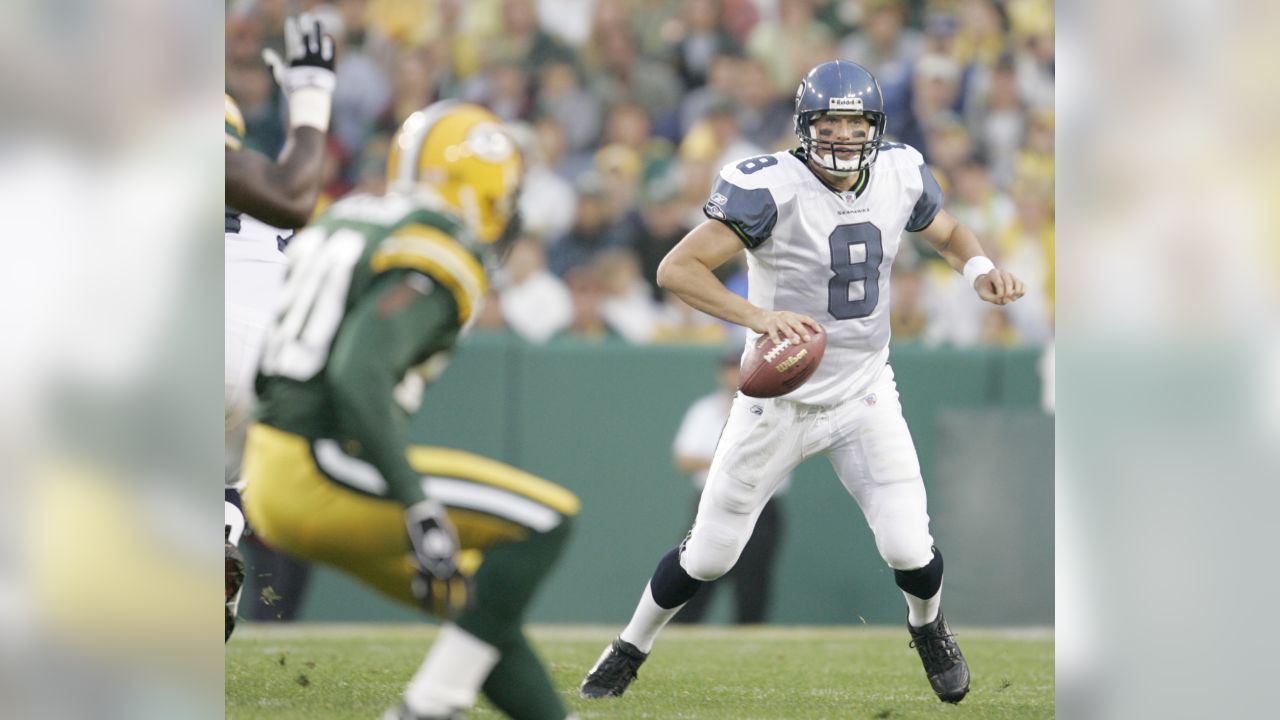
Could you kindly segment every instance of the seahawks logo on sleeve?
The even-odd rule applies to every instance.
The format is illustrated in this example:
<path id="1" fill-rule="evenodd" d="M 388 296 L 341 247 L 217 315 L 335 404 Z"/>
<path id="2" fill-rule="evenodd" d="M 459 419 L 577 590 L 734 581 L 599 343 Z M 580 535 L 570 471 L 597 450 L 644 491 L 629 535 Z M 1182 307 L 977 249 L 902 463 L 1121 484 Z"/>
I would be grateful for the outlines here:
<path id="1" fill-rule="evenodd" d="M 771 235 L 778 216 L 777 207 L 771 192 L 767 188 L 746 189 L 732 183 L 721 176 L 717 180 L 710 197 L 703 207 L 703 212 L 707 217 L 721 222 L 733 230 L 748 249 L 755 249 L 765 242 Z"/>

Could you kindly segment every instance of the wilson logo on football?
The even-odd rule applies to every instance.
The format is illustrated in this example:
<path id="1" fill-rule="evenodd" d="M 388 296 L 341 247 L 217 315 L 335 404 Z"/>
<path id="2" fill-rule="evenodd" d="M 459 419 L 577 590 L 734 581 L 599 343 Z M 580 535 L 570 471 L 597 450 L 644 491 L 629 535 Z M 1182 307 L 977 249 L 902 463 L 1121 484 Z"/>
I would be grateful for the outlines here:
<path id="1" fill-rule="evenodd" d="M 808 355 L 808 349 L 801 349 L 799 352 L 777 364 L 775 367 L 778 372 L 783 373 L 790 369 Z"/>

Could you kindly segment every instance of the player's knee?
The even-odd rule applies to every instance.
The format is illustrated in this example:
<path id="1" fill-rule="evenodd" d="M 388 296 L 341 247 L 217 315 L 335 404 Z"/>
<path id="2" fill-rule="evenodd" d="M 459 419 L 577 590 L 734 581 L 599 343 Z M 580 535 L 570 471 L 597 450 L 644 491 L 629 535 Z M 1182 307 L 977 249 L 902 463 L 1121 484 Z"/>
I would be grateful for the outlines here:
<path id="1" fill-rule="evenodd" d="M 716 580 L 728 572 L 734 565 L 742 548 L 735 542 L 727 538 L 707 539 L 702 542 L 689 544 L 680 557 L 681 565 L 689 576 L 697 580 L 707 582 Z"/>
<path id="2" fill-rule="evenodd" d="M 920 568 L 928 564 L 934 556 L 934 552 L 927 535 L 922 538 L 912 535 L 890 533 L 877 538 L 877 547 L 884 561 L 893 569 L 906 571 Z"/>

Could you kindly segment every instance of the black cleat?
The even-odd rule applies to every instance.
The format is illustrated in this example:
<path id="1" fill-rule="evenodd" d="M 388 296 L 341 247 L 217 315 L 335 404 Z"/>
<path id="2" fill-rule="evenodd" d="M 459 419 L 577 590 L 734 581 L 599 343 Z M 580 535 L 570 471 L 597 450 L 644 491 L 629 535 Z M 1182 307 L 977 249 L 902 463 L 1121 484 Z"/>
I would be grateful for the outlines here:
<path id="1" fill-rule="evenodd" d="M 228 640 L 234 630 L 236 623 L 240 594 L 245 578 L 245 562 L 239 550 L 228 541 L 224 540 L 225 548 L 225 637 L 224 642 Z"/>
<path id="2" fill-rule="evenodd" d="M 935 621 L 919 628 L 907 625 L 912 638 L 911 644 L 918 652 L 933 690 L 943 702 L 958 703 L 967 695 L 970 685 L 970 676 L 967 664 L 943 615 L 940 611 Z"/>
<path id="3" fill-rule="evenodd" d="M 400 704 L 387 710 L 382 716 L 380 720 L 462 720 L 463 716 L 461 713 L 456 713 L 445 716 L 424 716 L 415 714 L 403 701 Z"/>
<path id="4" fill-rule="evenodd" d="M 633 645 L 617 638 L 610 645 L 584 679 L 580 687 L 580 695 L 584 698 L 620 697 L 637 677 L 638 669 L 647 658 L 647 654 L 640 651 Z"/>

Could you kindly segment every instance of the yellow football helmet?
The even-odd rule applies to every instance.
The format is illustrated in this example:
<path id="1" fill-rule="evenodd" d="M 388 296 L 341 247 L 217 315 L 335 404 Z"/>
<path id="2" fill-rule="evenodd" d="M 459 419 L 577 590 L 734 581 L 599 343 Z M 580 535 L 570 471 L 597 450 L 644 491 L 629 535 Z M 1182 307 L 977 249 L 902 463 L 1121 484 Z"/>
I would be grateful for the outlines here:
<path id="1" fill-rule="evenodd" d="M 519 148 L 496 115 L 477 105 L 448 100 L 435 103 L 407 118 L 393 141 L 388 160 L 388 188 L 404 191 L 420 184 L 435 192 L 465 220 L 481 243 L 492 244 L 501 239 L 515 215 L 517 194 L 523 173 L 523 162 Z"/>

